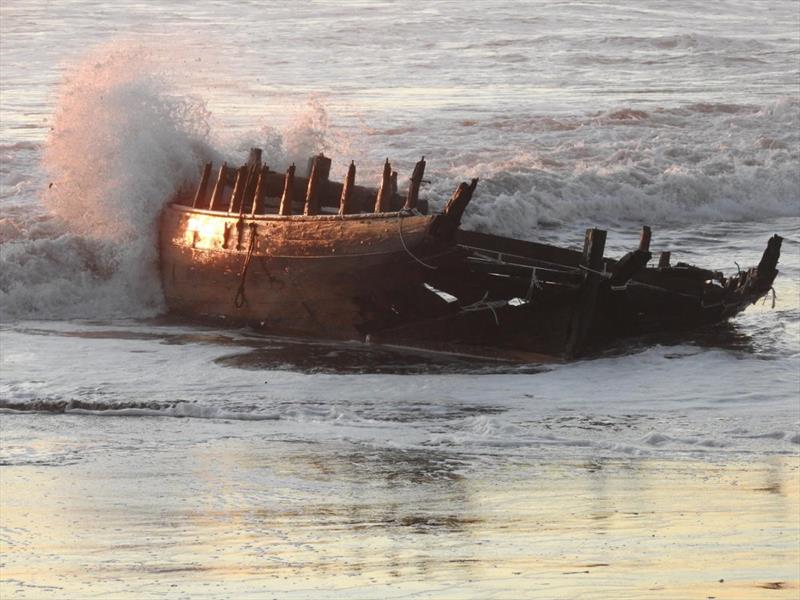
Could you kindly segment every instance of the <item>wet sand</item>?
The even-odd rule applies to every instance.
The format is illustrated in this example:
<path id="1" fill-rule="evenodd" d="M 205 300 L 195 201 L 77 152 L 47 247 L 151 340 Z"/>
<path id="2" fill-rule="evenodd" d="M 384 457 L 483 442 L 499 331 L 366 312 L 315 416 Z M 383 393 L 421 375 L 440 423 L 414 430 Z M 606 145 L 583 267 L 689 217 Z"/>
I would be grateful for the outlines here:
<path id="1" fill-rule="evenodd" d="M 7 414 L 1 415 L 5 462 L 0 469 L 0 496 L 2 520 L 0 594 L 2 598 L 578 598 L 798 598 L 800 574 L 800 457 L 794 454 L 735 457 L 725 460 L 623 458 L 605 459 L 520 457 L 381 447 L 345 440 L 321 444 L 266 435 L 258 423 L 189 419 Z"/>

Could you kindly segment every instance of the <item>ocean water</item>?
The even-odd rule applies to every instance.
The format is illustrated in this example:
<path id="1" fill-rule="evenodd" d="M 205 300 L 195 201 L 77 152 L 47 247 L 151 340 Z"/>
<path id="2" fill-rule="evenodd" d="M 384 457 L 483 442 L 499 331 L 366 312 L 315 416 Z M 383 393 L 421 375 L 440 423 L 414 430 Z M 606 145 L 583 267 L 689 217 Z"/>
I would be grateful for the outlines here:
<path id="1" fill-rule="evenodd" d="M 730 598 L 797 592 L 800 426 L 800 13 L 795 1 L 657 2 L 240 2 L 18 2 L 0 4 L 0 532 L 0 590 L 12 597 L 255 597 L 265 591 L 297 597 L 519 597 L 522 589 L 532 597 L 707 597 L 722 578 Z M 652 226 L 654 251 L 728 273 L 755 264 L 773 232 L 785 237 L 774 296 L 729 323 L 690 337 L 630 340 L 600 356 L 570 364 L 505 368 L 435 355 L 376 350 L 357 344 L 314 344 L 176 320 L 166 314 L 158 279 L 156 235 L 159 210 L 177 189 L 194 181 L 203 160 L 241 161 L 253 145 L 264 147 L 266 162 L 276 170 L 321 151 L 332 157 L 335 178 L 355 159 L 361 183 L 377 183 L 385 156 L 403 177 L 423 154 L 429 163 L 422 195 L 439 208 L 462 179 L 481 178 L 463 227 L 578 247 L 588 225 L 609 230 L 608 254 L 621 254 L 635 245 L 641 224 Z M 598 518 L 651 514 L 645 521 L 618 521 L 598 533 Z M 757 502 L 733 491 L 764 490 Z M 651 533 L 670 541 L 657 549 L 649 545 Z"/>

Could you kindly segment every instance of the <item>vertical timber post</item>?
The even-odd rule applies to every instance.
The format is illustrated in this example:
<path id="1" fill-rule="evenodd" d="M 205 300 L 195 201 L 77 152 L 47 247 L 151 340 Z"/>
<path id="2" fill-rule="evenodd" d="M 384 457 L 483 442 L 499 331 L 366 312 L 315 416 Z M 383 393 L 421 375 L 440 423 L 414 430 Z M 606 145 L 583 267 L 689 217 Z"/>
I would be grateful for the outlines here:
<path id="1" fill-rule="evenodd" d="M 604 277 L 599 273 L 603 268 L 603 256 L 607 234 L 605 230 L 595 229 L 588 229 L 586 232 L 581 266 L 585 267 L 582 283 L 571 320 L 565 351 L 567 358 L 575 358 L 582 353 L 589 338 L 595 315 L 598 293 Z"/>
<path id="2" fill-rule="evenodd" d="M 665 269 L 670 267 L 671 251 L 663 251 L 660 255 L 658 266 L 659 269 Z"/>
<path id="3" fill-rule="evenodd" d="M 225 187 L 227 182 L 228 172 L 227 163 L 223 162 L 220 168 L 215 186 L 212 195 L 209 208 L 216 211 L 222 210 L 222 201 Z"/>
<path id="4" fill-rule="evenodd" d="M 259 148 L 251 148 L 249 152 L 247 164 L 248 170 L 256 170 L 260 169 L 262 156 L 262 150 Z"/>
<path id="5" fill-rule="evenodd" d="M 377 213 L 387 212 L 389 210 L 392 193 L 391 176 L 392 169 L 388 159 L 388 157 L 384 164 L 381 183 L 377 194 L 374 208 L 374 212 Z"/>
<path id="6" fill-rule="evenodd" d="M 408 210 L 415 209 L 417 205 L 420 186 L 423 178 L 426 164 L 423 156 L 421 160 L 416 163 L 411 179 L 405 203 L 404 208 Z"/>
<path id="7" fill-rule="evenodd" d="M 311 158 L 311 167 L 308 180 L 305 202 L 304 215 L 316 215 L 320 213 L 320 203 L 321 189 L 325 186 L 330 168 L 331 160 L 321 154 Z"/>
<path id="8" fill-rule="evenodd" d="M 332 161 L 329 157 L 325 157 L 323 153 L 308 158 L 308 168 L 307 172 L 310 178 L 314 165 L 315 161 L 317 164 L 318 175 L 321 180 L 328 180 L 329 178 Z"/>
<path id="9" fill-rule="evenodd" d="M 351 161 L 342 189 L 338 214 L 343 215 L 352 213 L 352 208 L 353 193 L 355 182 L 356 167 L 355 166 L 354 161 Z"/>
<path id="10" fill-rule="evenodd" d="M 201 179 L 196 192 L 193 203 L 193 208 L 205 208 L 205 206 L 200 206 L 205 204 L 205 198 L 211 171 L 213 163 L 209 162 L 205 164 L 202 174 Z"/>
<path id="11" fill-rule="evenodd" d="M 645 252 L 649 252 L 650 245 L 652 232 L 650 227 L 646 225 L 642 227 L 640 238 L 639 250 Z"/>
<path id="12" fill-rule="evenodd" d="M 257 181 L 253 197 L 252 211 L 251 215 L 256 215 L 264 213 L 264 200 L 266 195 L 267 179 L 269 171 L 269 167 L 267 165 L 263 165 L 260 170 Z"/>
<path id="13" fill-rule="evenodd" d="M 294 179 L 296 167 L 293 163 L 286 171 L 284 182 L 284 187 L 280 202 L 279 213 L 282 216 L 287 216 L 292 214 L 292 206 L 294 198 Z"/>
<path id="14" fill-rule="evenodd" d="M 230 202 L 228 209 L 229 213 L 239 213 L 242 206 L 245 189 L 247 182 L 248 166 L 243 166 L 238 169 Z"/>
<path id="15" fill-rule="evenodd" d="M 247 170 L 246 182 L 241 203 L 239 210 L 240 213 L 247 212 L 252 212 L 255 190 L 262 166 L 262 150 L 259 148 L 251 148 L 246 166 Z"/>

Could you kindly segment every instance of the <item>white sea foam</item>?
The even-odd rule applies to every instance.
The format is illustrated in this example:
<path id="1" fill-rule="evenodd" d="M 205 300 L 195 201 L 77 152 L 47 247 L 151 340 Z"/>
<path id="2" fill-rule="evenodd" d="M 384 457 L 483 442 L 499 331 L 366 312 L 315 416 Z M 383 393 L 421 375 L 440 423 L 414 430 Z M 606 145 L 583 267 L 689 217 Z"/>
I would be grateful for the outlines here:
<path id="1" fill-rule="evenodd" d="M 312 98 L 281 131 L 267 126 L 255 137 L 231 141 L 223 135 L 212 136 L 210 114 L 203 99 L 179 93 L 180 74 L 171 66 L 174 54 L 163 47 L 143 46 L 132 41 L 116 41 L 93 50 L 66 72 L 60 85 L 52 128 L 43 150 L 43 174 L 26 153 L 41 150 L 37 143 L 20 142 L 0 147 L 14 168 L 2 174 L 2 196 L 6 201 L 6 214 L 0 221 L 0 315 L 6 318 L 75 318 L 155 315 L 164 310 L 157 265 L 157 220 L 162 207 L 183 186 L 193 186 L 204 161 L 242 160 L 251 144 L 266 148 L 265 158 L 275 169 L 297 162 L 302 168 L 306 157 L 328 149 L 328 116 L 321 100 Z M 31 202 L 30 195 L 42 198 L 44 210 Z"/>
<path id="2" fill-rule="evenodd" d="M 624 223 L 683 224 L 691 222 L 741 221 L 800 215 L 800 133 L 800 100 L 782 98 L 761 106 L 695 104 L 673 109 L 643 111 L 624 108 L 593 115 L 554 118 L 545 116 L 517 121 L 497 121 L 506 141 L 536 135 L 538 143 L 509 159 L 492 158 L 492 153 L 467 154 L 464 158 L 475 163 L 471 166 L 459 166 L 465 172 L 482 177 L 479 191 L 465 218 L 468 227 L 530 237 L 535 227 L 580 223 L 617 224 Z"/>
<path id="3" fill-rule="evenodd" d="M 50 216 L 42 216 L 34 207 L 3 226 L 1 306 L 3 316 L 82 317 L 120 315 L 145 316 L 160 311 L 162 302 L 157 270 L 156 220 L 163 204 L 183 184 L 195 179 L 200 161 L 214 154 L 208 144 L 207 114 L 201 100 L 173 95 L 168 77 L 158 69 L 165 57 L 150 49 L 122 42 L 96 49 L 65 74 L 59 89 L 58 104 L 44 151 L 44 171 L 49 184 L 41 194 Z"/>

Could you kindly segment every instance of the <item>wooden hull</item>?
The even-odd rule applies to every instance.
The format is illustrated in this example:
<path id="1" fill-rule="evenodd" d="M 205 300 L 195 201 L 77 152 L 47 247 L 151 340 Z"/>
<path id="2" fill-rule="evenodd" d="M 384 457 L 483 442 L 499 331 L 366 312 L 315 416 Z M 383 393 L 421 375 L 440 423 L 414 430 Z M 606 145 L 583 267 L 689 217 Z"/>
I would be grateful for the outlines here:
<path id="1" fill-rule="evenodd" d="M 171 310 L 191 317 L 220 318 L 232 323 L 246 323 L 276 334 L 332 339 L 364 340 L 524 361 L 574 357 L 619 336 L 685 328 L 727 319 L 767 293 L 777 272 L 780 238 L 775 235 L 759 267 L 729 278 L 687 265 L 654 269 L 646 267 L 649 251 L 636 268 L 641 249 L 618 261 L 602 257 L 605 232 L 589 230 L 585 253 L 456 229 L 446 215 L 423 215 L 407 211 L 351 215 L 245 216 L 172 204 L 165 209 L 161 224 L 161 270 L 165 298 Z M 603 234 L 598 254 L 591 258 L 591 233 Z"/>
<path id="2" fill-rule="evenodd" d="M 233 321 L 257 324 L 274 333 L 341 339 L 363 339 L 375 323 L 387 320 L 387 312 L 391 314 L 397 288 L 422 287 L 426 268 L 417 261 L 445 264 L 456 254 L 454 247 L 439 243 L 427 233 L 435 216 L 387 214 L 380 215 L 289 217 L 265 216 L 250 218 L 223 215 L 172 205 L 164 211 L 161 230 L 161 263 L 164 292 L 168 305 L 176 312 L 197 316 L 222 317 Z"/>

